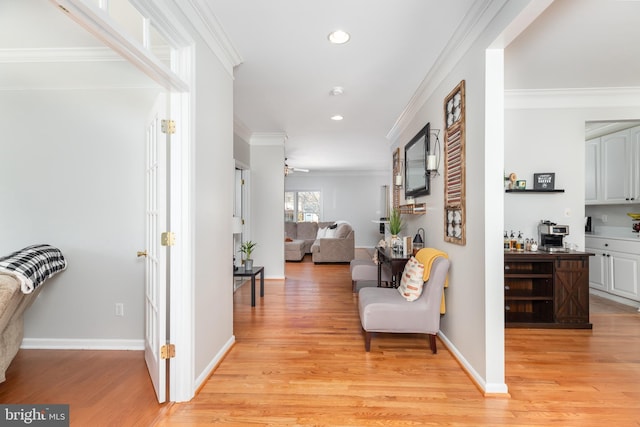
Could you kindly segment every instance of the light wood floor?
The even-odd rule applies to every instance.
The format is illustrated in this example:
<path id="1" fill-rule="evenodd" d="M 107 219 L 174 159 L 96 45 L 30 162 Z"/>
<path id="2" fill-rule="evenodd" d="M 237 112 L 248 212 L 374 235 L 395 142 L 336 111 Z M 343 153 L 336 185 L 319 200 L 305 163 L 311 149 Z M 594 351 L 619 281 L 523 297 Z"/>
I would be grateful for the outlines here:
<path id="1" fill-rule="evenodd" d="M 314 265 L 307 259 L 300 263 L 287 263 L 287 281 L 267 281 L 265 297 L 251 309 L 249 285 L 242 286 L 234 295 L 236 344 L 192 402 L 161 406 L 156 403 L 140 352 L 21 351 L 7 372 L 7 381 L 0 385 L 0 403 L 70 403 L 72 426 L 116 426 L 277 425 L 381 426 L 410 425 L 509 426 L 640 426 L 640 315 L 635 310 L 591 296 L 593 330 L 506 330 L 506 379 L 511 398 L 485 398 L 438 339 L 438 354 L 431 355 L 426 338 L 416 335 L 383 335 L 374 337 L 370 354 L 365 352 L 357 311 L 357 296 L 352 295 L 348 265 Z"/>

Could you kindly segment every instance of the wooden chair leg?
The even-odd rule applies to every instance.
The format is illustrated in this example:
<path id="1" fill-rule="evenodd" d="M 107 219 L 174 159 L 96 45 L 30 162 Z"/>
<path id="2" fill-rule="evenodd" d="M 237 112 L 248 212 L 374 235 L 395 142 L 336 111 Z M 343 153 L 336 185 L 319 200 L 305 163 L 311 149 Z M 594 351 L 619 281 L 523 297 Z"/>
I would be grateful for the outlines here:
<path id="1" fill-rule="evenodd" d="M 356 281 L 352 280 L 352 292 L 355 293 L 356 291 Z"/>
<path id="2" fill-rule="evenodd" d="M 437 353 L 436 340 L 436 335 L 429 334 L 429 338 L 430 346 L 431 349 L 433 354 L 435 354 Z"/>
<path id="3" fill-rule="evenodd" d="M 365 338 L 365 351 L 368 352 L 370 351 L 371 339 L 373 334 L 371 332 L 365 331 L 364 330 Z"/>

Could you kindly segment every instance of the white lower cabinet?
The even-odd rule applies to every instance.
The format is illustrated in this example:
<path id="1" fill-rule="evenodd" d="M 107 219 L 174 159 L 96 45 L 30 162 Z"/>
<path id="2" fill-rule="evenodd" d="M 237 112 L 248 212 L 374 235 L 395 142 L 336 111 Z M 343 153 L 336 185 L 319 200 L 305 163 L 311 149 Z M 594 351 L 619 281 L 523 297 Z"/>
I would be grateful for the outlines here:
<path id="1" fill-rule="evenodd" d="M 640 271 L 640 241 L 636 242 L 594 237 L 586 237 L 586 252 L 594 253 L 590 260 L 589 267 L 589 283 L 591 288 L 636 301 L 640 301 L 639 281 Z"/>

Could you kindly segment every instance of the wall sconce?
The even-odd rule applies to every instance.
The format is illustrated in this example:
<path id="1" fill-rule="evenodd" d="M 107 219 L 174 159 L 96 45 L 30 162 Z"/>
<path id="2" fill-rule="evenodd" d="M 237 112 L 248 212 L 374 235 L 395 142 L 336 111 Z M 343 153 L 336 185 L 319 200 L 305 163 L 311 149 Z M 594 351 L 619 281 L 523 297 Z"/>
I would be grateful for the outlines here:
<path id="1" fill-rule="evenodd" d="M 435 141 L 433 145 L 433 153 L 430 152 L 427 157 L 427 165 L 426 170 L 432 175 L 439 175 L 440 157 L 440 146 L 439 135 L 440 129 L 433 129 L 431 133 L 435 135 Z"/>
<path id="2" fill-rule="evenodd" d="M 401 174 L 396 174 L 394 178 L 394 182 L 395 186 L 399 187 L 403 186 L 402 185 L 403 178 Z"/>

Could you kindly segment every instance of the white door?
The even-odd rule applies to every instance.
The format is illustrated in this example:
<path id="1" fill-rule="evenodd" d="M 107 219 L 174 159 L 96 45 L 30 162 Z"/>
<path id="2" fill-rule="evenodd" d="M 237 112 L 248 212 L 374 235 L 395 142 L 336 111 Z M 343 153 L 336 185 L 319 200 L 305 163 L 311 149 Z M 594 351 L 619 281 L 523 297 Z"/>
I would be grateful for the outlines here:
<path id="1" fill-rule="evenodd" d="M 167 169 L 168 165 L 167 150 L 168 145 L 167 140 L 168 136 L 162 132 L 162 120 L 166 118 L 167 104 L 167 99 L 166 95 L 160 95 L 157 100 L 148 120 L 146 137 L 146 230 L 145 297 L 145 359 L 159 402 L 164 402 L 168 399 L 167 392 L 167 359 L 162 358 L 160 354 L 161 347 L 166 344 L 167 284 L 167 269 L 168 263 L 167 248 L 161 245 L 161 233 L 167 230 L 167 208 L 168 204 L 167 189 Z"/>
<path id="2" fill-rule="evenodd" d="M 610 289 L 612 293 L 632 299 L 637 300 L 639 295 L 638 288 L 639 279 L 637 274 L 640 270 L 640 256 L 632 254 L 611 252 L 610 276 L 611 280 L 611 285 Z"/>
<path id="3" fill-rule="evenodd" d="M 594 256 L 589 259 L 589 283 L 590 287 L 604 291 L 608 291 L 608 264 L 609 262 L 606 256 L 606 253 L 599 249 L 587 248 L 586 251 L 589 252 L 594 253 Z"/>

